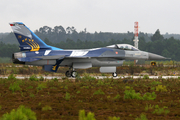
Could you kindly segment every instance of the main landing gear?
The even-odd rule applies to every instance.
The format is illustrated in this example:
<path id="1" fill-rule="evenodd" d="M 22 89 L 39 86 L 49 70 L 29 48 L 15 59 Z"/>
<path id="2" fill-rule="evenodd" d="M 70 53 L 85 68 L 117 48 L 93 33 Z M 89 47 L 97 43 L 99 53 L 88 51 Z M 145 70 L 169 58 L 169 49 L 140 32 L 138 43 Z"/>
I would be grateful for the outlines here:
<path id="1" fill-rule="evenodd" d="M 75 72 L 73 68 L 71 71 L 71 67 L 68 71 L 67 70 L 65 74 L 67 78 L 68 77 L 77 77 L 77 73 L 76 70 Z"/>

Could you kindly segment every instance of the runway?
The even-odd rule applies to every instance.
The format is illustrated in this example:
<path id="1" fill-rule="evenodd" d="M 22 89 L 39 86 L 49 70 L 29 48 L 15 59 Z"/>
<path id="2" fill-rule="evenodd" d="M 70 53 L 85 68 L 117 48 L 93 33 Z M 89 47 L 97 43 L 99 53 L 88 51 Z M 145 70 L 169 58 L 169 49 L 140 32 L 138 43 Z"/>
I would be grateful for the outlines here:
<path id="1" fill-rule="evenodd" d="M 158 78 L 167 79 L 171 78 L 175 79 L 180 78 L 180 76 L 149 76 L 149 79 L 160 79 Z M 140 79 L 138 78 L 143 79 L 143 76 L 116 76 L 118 77 L 113 77 L 113 79 L 118 79 L 129 78 L 138 79 Z M 55 78 L 60 79 L 65 78 L 65 76 L 42 76 L 44 79 L 50 80 Z M 97 79 L 99 79 L 112 78 L 112 76 L 107 77 L 109 76 L 91 76 Z M 31 77 L 29 76 L 18 76 L 17 74 L 16 78 L 19 79 L 28 79 Z M 0 78 L 4 78 L 5 79 L 6 78 L 7 80 L 8 76 L 0 76 Z M 72 77 L 71 77 L 68 79 L 76 79 Z M 41 76 L 37 76 L 37 78 L 40 78 Z M 82 75 L 81 78 L 83 77 Z"/>

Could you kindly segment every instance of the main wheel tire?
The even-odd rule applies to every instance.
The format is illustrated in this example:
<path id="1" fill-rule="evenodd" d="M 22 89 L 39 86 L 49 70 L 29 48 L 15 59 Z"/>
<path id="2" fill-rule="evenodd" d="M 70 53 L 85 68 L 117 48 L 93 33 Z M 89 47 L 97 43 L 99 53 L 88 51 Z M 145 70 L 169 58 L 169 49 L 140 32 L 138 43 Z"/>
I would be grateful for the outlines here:
<path id="1" fill-rule="evenodd" d="M 115 72 L 116 73 L 112 73 L 113 78 L 114 77 L 117 77 L 117 73 Z"/>
<path id="2" fill-rule="evenodd" d="M 65 75 L 67 76 L 65 77 L 71 77 L 71 72 L 70 71 L 66 71 Z"/>
<path id="3" fill-rule="evenodd" d="M 77 72 L 76 71 L 72 71 L 71 74 L 72 77 L 77 77 Z"/>

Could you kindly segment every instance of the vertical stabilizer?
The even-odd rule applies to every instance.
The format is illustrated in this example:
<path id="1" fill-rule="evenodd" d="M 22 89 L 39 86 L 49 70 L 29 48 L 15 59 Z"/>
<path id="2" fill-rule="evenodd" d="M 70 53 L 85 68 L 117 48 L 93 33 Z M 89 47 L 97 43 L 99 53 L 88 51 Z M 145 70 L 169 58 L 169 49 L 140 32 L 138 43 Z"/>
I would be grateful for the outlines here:
<path id="1" fill-rule="evenodd" d="M 47 49 L 54 50 L 63 50 L 55 47 L 50 46 L 45 43 L 35 34 L 27 27 L 22 23 L 20 22 L 13 22 L 15 23 L 10 23 L 10 27 L 11 26 L 16 37 L 17 38 L 20 45 L 20 47 L 19 45 L 21 51 L 27 50 L 34 51 L 39 51 L 40 49 L 45 50 L 49 50 Z"/>

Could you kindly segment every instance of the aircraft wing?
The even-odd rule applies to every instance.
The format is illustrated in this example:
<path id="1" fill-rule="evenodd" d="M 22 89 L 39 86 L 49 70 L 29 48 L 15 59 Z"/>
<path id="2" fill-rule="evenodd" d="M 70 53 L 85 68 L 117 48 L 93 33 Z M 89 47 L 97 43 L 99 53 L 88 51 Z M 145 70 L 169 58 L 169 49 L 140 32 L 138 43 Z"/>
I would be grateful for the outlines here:
<path id="1" fill-rule="evenodd" d="M 34 61 L 41 60 L 41 58 L 33 58 L 27 57 L 29 58 L 17 58 L 19 61 L 24 62 L 33 62 Z"/>
<path id="2" fill-rule="evenodd" d="M 84 59 L 91 58 L 103 58 L 101 59 L 106 58 L 112 58 L 122 60 L 126 59 L 125 58 L 125 56 L 123 55 L 121 56 L 120 54 L 118 57 L 115 55 L 102 55 L 98 56 L 94 55 L 95 56 L 91 55 L 89 56 L 85 55 L 87 56 L 66 56 L 63 58 L 70 58 L 68 59 L 75 58 L 80 58 Z"/>
<path id="3" fill-rule="evenodd" d="M 50 59 L 48 60 L 53 59 L 61 59 L 65 58 L 66 55 L 56 55 L 52 56 L 39 56 L 36 58 L 45 59 Z"/>
<path id="4" fill-rule="evenodd" d="M 16 58 L 20 61 L 25 62 L 31 62 L 44 59 L 50 59 L 48 60 L 53 59 L 59 60 L 60 59 L 64 59 L 65 55 L 59 55 L 57 56 L 44 56 L 32 57 L 18 58 Z"/>

